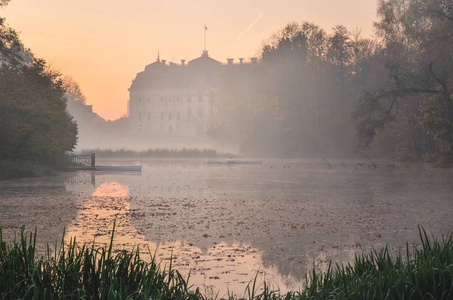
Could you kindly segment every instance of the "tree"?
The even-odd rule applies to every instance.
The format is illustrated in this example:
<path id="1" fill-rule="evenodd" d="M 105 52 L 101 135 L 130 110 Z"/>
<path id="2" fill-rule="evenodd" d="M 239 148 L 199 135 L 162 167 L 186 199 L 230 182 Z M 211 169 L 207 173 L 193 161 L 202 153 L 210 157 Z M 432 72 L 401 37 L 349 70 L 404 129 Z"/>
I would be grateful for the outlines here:
<path id="1" fill-rule="evenodd" d="M 16 32 L 16 31 L 8 27 L 5 23 L 5 19 L 0 18 L 0 64 L 9 62 L 12 60 L 19 61 L 23 61 L 27 59 L 26 51 L 23 45 L 20 41 Z"/>
<path id="2" fill-rule="evenodd" d="M 334 32 L 329 38 L 328 41 L 329 42 L 328 47 L 327 58 L 329 59 L 332 66 L 336 66 L 338 70 L 334 76 L 339 79 L 339 87 L 341 95 L 341 99 L 344 103 L 345 97 L 345 81 L 346 73 L 349 73 L 348 67 L 350 67 L 353 54 L 352 53 L 352 44 L 350 39 L 348 30 L 343 26 L 340 25 L 333 28 Z"/>
<path id="3" fill-rule="evenodd" d="M 0 7 L 8 5 L 8 3 L 11 1 L 9 0 L 0 0 Z"/>
<path id="4" fill-rule="evenodd" d="M 64 97 L 64 90 L 58 73 L 47 70 L 44 60 L 35 59 L 32 65 L 3 65 L 0 69 L 0 96 L 2 100 L 0 104 L 0 111 L 2 123 L 2 133 L 4 137 L 0 146 L 0 157 L 4 159 L 35 161 L 47 165 L 58 166 L 62 161 L 64 153 L 73 149 L 77 141 L 77 126 L 66 110 L 66 101 Z"/>
<path id="5" fill-rule="evenodd" d="M 63 160 L 65 152 L 73 149 L 77 141 L 77 126 L 66 110 L 65 90 L 59 74 L 55 71 L 49 70 L 44 60 L 35 58 L 31 52 L 25 48 L 14 30 L 5 25 L 4 19 L 0 19 L 0 124 L 1 128 L 0 135 L 0 159 L 13 160 L 22 160 L 35 162 L 56 167 L 60 166 Z M 6 5 L 8 1 L 2 0 L 0 6 Z"/>
<path id="6" fill-rule="evenodd" d="M 379 130 L 396 118 L 404 107 L 400 104 L 404 101 L 412 101 L 416 107 L 415 99 L 420 105 L 421 120 L 420 124 L 439 142 L 437 151 L 453 151 L 453 55 L 453 5 L 451 1 L 445 0 L 379 0 L 377 13 L 379 21 L 375 23 L 375 27 L 384 47 L 381 55 L 388 74 L 388 81 L 379 87 L 364 94 L 356 113 L 360 137 L 363 146 L 367 147 L 373 140 Z"/>
<path id="7" fill-rule="evenodd" d="M 81 89 L 78 83 L 68 76 L 64 76 L 62 80 L 63 84 L 63 88 L 65 89 L 65 96 L 68 101 L 73 101 L 80 102 L 84 104 L 86 104 L 86 98 Z"/>
<path id="8" fill-rule="evenodd" d="M 216 133 L 231 136 L 240 136 L 243 143 L 242 149 L 248 154 L 287 155 L 344 155 L 353 152 L 355 140 L 351 115 L 355 97 L 352 77 L 357 75 L 352 70 L 352 43 L 345 27 L 337 26 L 331 36 L 314 23 L 288 23 L 284 28 L 271 35 L 262 47 L 260 62 L 246 71 L 247 66 L 238 66 L 236 71 L 228 67 L 224 73 L 224 87 L 220 105 L 219 114 L 224 123 Z"/>

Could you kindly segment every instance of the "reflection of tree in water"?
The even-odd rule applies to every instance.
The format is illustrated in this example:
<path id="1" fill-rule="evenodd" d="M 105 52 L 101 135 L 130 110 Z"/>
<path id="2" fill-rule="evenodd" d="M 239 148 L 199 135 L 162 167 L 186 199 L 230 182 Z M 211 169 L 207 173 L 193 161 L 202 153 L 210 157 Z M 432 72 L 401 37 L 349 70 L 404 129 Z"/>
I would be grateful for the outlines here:
<path id="1" fill-rule="evenodd" d="M 4 236 L 11 237 L 18 234 L 22 225 L 28 230 L 37 230 L 37 241 L 39 249 L 44 250 L 47 244 L 53 245 L 56 242 L 61 240 L 64 230 L 76 216 L 78 211 L 78 204 L 80 200 L 74 193 L 66 190 L 66 182 L 72 175 L 64 174 L 60 176 L 30 179 L 12 180 L 0 183 L 0 224 L 3 228 Z"/>

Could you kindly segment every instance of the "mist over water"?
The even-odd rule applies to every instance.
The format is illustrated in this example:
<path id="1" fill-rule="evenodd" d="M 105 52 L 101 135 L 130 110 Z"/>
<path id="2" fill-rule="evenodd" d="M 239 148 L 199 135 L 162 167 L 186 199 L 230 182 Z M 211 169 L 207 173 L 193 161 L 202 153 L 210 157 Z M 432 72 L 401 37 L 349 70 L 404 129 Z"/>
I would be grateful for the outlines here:
<path id="1" fill-rule="evenodd" d="M 442 0 L 376 0 L 375 38 L 364 36 L 360 30 L 338 25 L 332 28 L 323 28 L 312 22 L 291 22 L 264 37 L 254 56 L 220 57 L 205 44 L 209 26 L 204 25 L 204 46 L 195 57 L 169 58 L 166 50 L 138 58 L 145 45 L 121 41 L 131 47 L 129 55 L 114 53 L 120 48 L 108 47 L 112 60 L 103 73 L 132 74 L 127 80 L 127 97 L 117 96 L 108 99 L 112 109 L 124 102 L 122 117 L 116 120 L 104 120 L 94 111 L 107 111 L 88 103 L 100 103 L 87 98 L 76 81 L 50 68 L 46 61 L 37 58 L 4 19 L 0 16 L 0 181 L 0 211 L 0 226 L 6 239 L 14 240 L 23 225 L 28 230 L 37 230 L 39 249 L 43 255 L 46 246 L 75 239 L 80 243 L 108 244 L 115 224 L 114 252 L 139 248 L 145 253 L 150 250 L 163 265 L 175 267 L 209 298 L 225 297 L 228 291 L 240 296 L 254 279 L 282 292 L 300 290 L 307 273 L 313 270 L 324 272 L 331 265 L 353 262 L 355 255 L 387 247 L 392 255 L 406 255 L 406 247 L 419 243 L 419 227 L 438 238 L 453 231 L 453 64 L 452 5 Z M 242 11 L 228 3 L 219 14 L 234 10 L 235 21 L 228 34 L 215 31 L 217 46 L 232 49 L 262 30 L 272 15 L 289 8 L 282 4 L 274 11 L 251 5 L 258 14 L 248 16 L 245 23 L 239 22 Z M 96 156 L 85 156 L 92 165 L 78 166 L 73 161 L 68 171 L 68 156 L 74 160 L 73 152 L 95 152 Z M 99 171 L 99 165 L 135 167 L 141 172 Z M 183 5 L 174 12 L 186 17 L 198 16 L 209 4 L 191 15 Z M 110 76 L 95 79 L 92 74 L 88 77 L 101 88 Z M 159 26 L 158 33 L 170 37 L 168 26 Z M 187 50 L 192 47 L 180 38 L 181 45 L 167 44 Z M 80 36 L 67 37 L 78 46 L 83 29 Z M 108 42 L 92 32 L 89 38 Z M 139 18 L 133 22 L 138 30 L 143 27 Z M 30 176 L 50 176 L 41 178 L 10 180 Z M 0 9 L 5 8 L 10 1 L 0 0 Z M 158 18 L 146 18 L 146 22 L 160 22 Z M 107 97 L 115 88 L 111 87 L 102 97 Z M 79 64 L 75 56 L 68 64 Z M 161 17 L 176 26 L 172 18 Z M 226 44 L 235 40 L 237 45 Z"/>
<path id="2" fill-rule="evenodd" d="M 17 219 L 18 214 L 30 230 L 37 226 L 39 243 L 54 242 L 66 226 L 66 240 L 76 236 L 80 242 L 108 242 L 114 220 L 118 223 L 114 247 L 131 249 L 135 245 L 148 246 L 152 249 L 158 248 L 158 258 L 167 261 L 173 255 L 173 265 L 186 274 L 191 270 L 191 282 L 197 286 L 205 286 L 225 292 L 227 288 L 241 294 L 250 280 L 260 271 L 259 280 L 265 280 L 283 290 L 298 288 L 305 274 L 314 264 L 317 269 L 325 270 L 331 259 L 333 263 L 351 262 L 355 254 L 388 245 L 393 253 L 406 250 L 404 245 L 418 242 L 418 224 L 437 236 L 450 232 L 453 209 L 451 201 L 451 170 L 434 168 L 421 164 L 402 164 L 390 165 L 384 161 L 377 161 L 377 168 L 358 166 L 356 161 L 330 161 L 331 169 L 321 160 L 264 160 L 263 165 L 209 165 L 203 160 L 114 159 L 99 161 L 103 164 L 142 164 L 142 172 L 104 172 L 80 171 L 55 178 L 11 181 L 0 183 L 1 199 L 0 219 L 7 235 L 18 230 Z"/>

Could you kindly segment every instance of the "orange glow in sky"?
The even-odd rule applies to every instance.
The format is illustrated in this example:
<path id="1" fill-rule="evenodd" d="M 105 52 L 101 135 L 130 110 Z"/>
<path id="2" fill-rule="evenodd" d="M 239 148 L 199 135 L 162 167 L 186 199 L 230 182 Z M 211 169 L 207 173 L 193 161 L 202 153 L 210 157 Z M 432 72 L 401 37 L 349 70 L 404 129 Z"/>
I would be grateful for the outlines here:
<path id="1" fill-rule="evenodd" d="M 23 43 L 34 52 L 37 57 L 43 58 L 54 68 L 78 82 L 87 98 L 87 104 L 93 104 L 93 110 L 103 118 L 113 120 L 125 115 L 127 110 L 128 89 L 137 72 L 143 71 L 145 65 L 155 61 L 159 50 L 161 58 L 171 62 L 179 63 L 181 59 L 190 60 L 200 56 L 204 47 L 204 23 L 207 27 L 207 49 L 211 57 L 225 63 L 227 58 L 248 58 L 257 56 L 262 41 L 291 21 L 306 21 L 313 22 L 329 32 L 335 25 L 344 25 L 350 30 L 361 29 L 364 36 L 372 36 L 372 23 L 375 19 L 376 0 L 252 0 L 248 1 L 230 0 L 147 0 L 113 1 L 102 0 L 92 1 L 85 0 L 73 1 L 49 0 L 12 0 L 9 5 L 0 10 L 0 15 L 6 18 L 7 23 L 18 32 Z"/>

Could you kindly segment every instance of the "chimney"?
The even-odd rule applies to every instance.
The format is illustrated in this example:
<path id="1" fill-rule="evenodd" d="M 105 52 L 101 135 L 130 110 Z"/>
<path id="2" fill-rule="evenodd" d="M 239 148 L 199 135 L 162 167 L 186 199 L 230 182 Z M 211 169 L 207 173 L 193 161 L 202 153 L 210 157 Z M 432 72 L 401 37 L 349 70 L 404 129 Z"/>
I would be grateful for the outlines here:
<path id="1" fill-rule="evenodd" d="M 183 58 L 181 61 L 181 66 L 185 66 L 185 61 Z"/>
<path id="2" fill-rule="evenodd" d="M 257 62 L 257 58 L 255 57 L 251 58 L 250 57 L 251 60 L 251 62 L 254 66 Z"/>
<path id="3" fill-rule="evenodd" d="M 232 58 L 227 58 L 228 65 L 233 65 L 233 63 L 234 59 Z"/>
<path id="4" fill-rule="evenodd" d="M 244 58 L 239 58 L 240 64 L 243 64 Z"/>
<path id="5" fill-rule="evenodd" d="M 161 60 L 162 64 L 165 65 L 166 65 L 166 60 Z"/>

